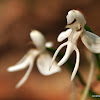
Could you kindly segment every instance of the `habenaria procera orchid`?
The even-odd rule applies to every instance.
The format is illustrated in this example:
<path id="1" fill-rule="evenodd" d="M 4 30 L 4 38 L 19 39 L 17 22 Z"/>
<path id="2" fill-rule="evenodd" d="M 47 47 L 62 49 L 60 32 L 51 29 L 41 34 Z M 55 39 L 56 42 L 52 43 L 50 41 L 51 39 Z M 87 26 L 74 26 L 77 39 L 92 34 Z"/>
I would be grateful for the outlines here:
<path id="1" fill-rule="evenodd" d="M 27 71 L 24 76 L 16 86 L 16 88 L 18 88 L 22 86 L 25 82 L 29 76 L 32 70 L 34 63 L 37 57 L 37 61 L 36 64 L 37 62 L 37 67 L 39 71 L 42 75 L 47 75 L 45 76 L 50 75 L 52 75 L 53 74 L 61 71 L 61 68 L 57 67 L 57 63 L 55 62 L 54 61 L 53 68 L 50 72 L 49 69 L 49 67 L 51 63 L 52 58 L 51 56 L 46 49 L 46 47 L 48 47 L 52 46 L 52 42 L 46 42 L 45 38 L 42 34 L 42 33 L 36 30 L 33 30 L 30 34 L 30 38 L 32 39 L 33 43 L 36 47 L 36 49 L 30 49 L 26 55 L 16 64 L 12 66 L 11 65 L 8 69 L 9 72 L 13 72 L 22 70 L 28 67 L 29 66 L 28 70 Z"/>
<path id="2" fill-rule="evenodd" d="M 53 63 L 54 62 L 57 55 L 61 49 L 65 46 L 67 46 L 65 54 L 63 58 L 59 61 L 57 65 L 60 67 L 61 66 L 67 61 L 74 50 L 76 51 L 76 63 L 71 77 L 71 81 L 73 80 L 77 72 L 79 66 L 80 56 L 80 55 L 77 45 L 78 38 L 81 37 L 81 39 L 83 43 L 91 52 L 96 53 L 100 53 L 100 37 L 95 34 L 85 30 L 84 27 L 84 26 L 86 23 L 86 21 L 83 15 L 80 11 L 76 10 L 70 10 L 68 13 L 67 17 L 66 15 L 67 20 L 67 24 L 66 26 L 67 30 L 63 32 L 60 33 L 57 39 L 58 42 L 61 42 L 67 38 L 68 38 L 68 41 L 60 45 L 57 49 L 53 57 L 52 62 L 50 68 L 50 70 Z"/>

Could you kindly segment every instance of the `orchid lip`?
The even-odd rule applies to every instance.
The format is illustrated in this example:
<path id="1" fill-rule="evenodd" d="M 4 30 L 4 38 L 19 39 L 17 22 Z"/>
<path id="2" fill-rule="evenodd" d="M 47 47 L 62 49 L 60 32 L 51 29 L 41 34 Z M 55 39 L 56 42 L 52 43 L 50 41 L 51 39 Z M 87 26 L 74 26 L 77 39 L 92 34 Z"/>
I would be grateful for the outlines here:
<path id="1" fill-rule="evenodd" d="M 65 54 L 63 58 L 59 61 L 58 66 L 61 66 L 67 61 L 74 50 L 74 44 L 70 42 L 68 42 L 68 46 L 67 46 Z"/>

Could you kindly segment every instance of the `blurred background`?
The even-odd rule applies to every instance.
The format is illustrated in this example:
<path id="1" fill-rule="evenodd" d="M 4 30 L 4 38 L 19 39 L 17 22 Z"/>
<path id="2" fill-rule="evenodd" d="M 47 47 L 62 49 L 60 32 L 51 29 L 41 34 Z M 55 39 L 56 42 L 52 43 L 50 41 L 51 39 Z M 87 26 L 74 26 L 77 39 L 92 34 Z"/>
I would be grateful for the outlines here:
<path id="1" fill-rule="evenodd" d="M 31 40 L 29 36 L 31 30 L 36 29 L 42 32 L 45 36 L 47 41 L 53 41 L 55 45 L 53 46 L 56 48 L 61 44 L 56 42 L 58 34 L 62 31 L 65 30 L 66 20 L 66 16 L 68 11 L 72 9 L 77 9 L 81 10 L 84 14 L 87 21 L 87 25 L 89 25 L 93 31 L 99 35 L 100 36 L 99 32 L 100 28 L 100 22 L 99 24 L 100 18 L 100 1 L 98 0 L 0 0 L 0 100 L 4 100 L 5 99 L 9 100 L 13 99 L 20 100 L 18 99 L 37 100 L 70 100 L 72 94 L 72 90 L 73 82 L 70 81 L 71 74 L 62 66 L 62 72 L 49 76 L 44 76 L 40 74 L 36 66 L 35 65 L 28 79 L 22 87 L 18 89 L 15 89 L 15 86 L 18 82 L 23 76 L 25 74 L 26 70 L 11 73 L 7 72 L 7 68 L 12 65 L 14 65 L 17 61 L 21 59 L 24 54 L 32 47 L 34 48 L 34 46 L 28 44 Z M 85 81 L 87 82 L 90 65 L 90 55 L 89 51 L 85 48 L 81 41 L 80 43 L 79 41 L 78 45 L 80 52 L 81 58 L 79 70 L 81 73 Z M 96 78 L 96 74 L 100 73 L 96 67 L 95 69 L 91 87 L 92 87 L 94 91 L 98 92 L 100 94 L 100 83 Z M 80 100 L 81 94 L 82 96 L 82 90 L 85 88 L 81 85 L 76 76 L 77 83 L 76 81 L 77 87 L 77 97 L 76 95 L 77 100 Z M 71 59 L 74 64 L 75 62 L 75 54 L 74 52 L 70 58 L 70 61 Z"/>

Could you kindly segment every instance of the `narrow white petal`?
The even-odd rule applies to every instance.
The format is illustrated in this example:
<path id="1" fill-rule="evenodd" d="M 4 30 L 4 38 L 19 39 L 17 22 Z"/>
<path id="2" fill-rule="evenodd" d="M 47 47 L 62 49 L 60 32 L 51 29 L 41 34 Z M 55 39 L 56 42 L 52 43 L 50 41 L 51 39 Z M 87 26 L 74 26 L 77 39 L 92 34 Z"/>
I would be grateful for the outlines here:
<path id="1" fill-rule="evenodd" d="M 59 46 L 54 54 L 54 55 L 52 59 L 51 64 L 49 68 L 49 70 L 50 70 L 56 57 L 61 49 L 69 43 L 67 42 L 64 43 Z"/>
<path id="2" fill-rule="evenodd" d="M 69 42 L 68 41 L 68 46 L 67 46 L 65 54 L 63 58 L 59 61 L 58 65 L 59 67 L 63 65 L 69 58 L 74 49 L 75 45 L 73 43 Z"/>
<path id="3" fill-rule="evenodd" d="M 53 74 L 61 71 L 60 67 L 58 67 L 56 62 L 54 62 L 53 67 L 49 72 L 49 67 L 51 63 L 52 57 L 47 53 L 43 53 L 45 54 L 40 54 L 40 55 L 37 59 L 37 65 L 39 72 L 43 75 L 52 75 Z"/>
<path id="4" fill-rule="evenodd" d="M 67 38 L 68 38 L 72 31 L 72 29 L 68 29 L 65 31 L 60 33 L 57 39 L 58 42 L 60 42 Z"/>
<path id="5" fill-rule="evenodd" d="M 53 47 L 53 42 L 46 42 L 45 47 L 49 48 L 52 47 Z"/>
<path id="6" fill-rule="evenodd" d="M 71 82 L 73 80 L 77 72 L 79 66 L 80 56 L 78 48 L 77 47 L 75 48 L 76 54 L 76 62 L 74 70 L 71 77 Z"/>
<path id="7" fill-rule="evenodd" d="M 13 72 L 22 70 L 28 67 L 28 65 L 31 59 L 30 60 L 30 56 L 26 58 L 23 62 L 10 67 L 7 69 L 9 72 Z"/>
<path id="8" fill-rule="evenodd" d="M 96 53 L 100 53 L 100 37 L 96 35 L 93 33 L 89 32 L 85 30 L 84 31 L 83 35 L 82 33 L 81 39 L 84 44 L 91 52 Z"/>
<path id="9" fill-rule="evenodd" d="M 7 69 L 9 72 L 13 72 L 22 70 L 28 67 L 28 65 L 31 59 L 31 55 L 32 57 L 36 57 L 40 52 L 38 50 L 34 49 L 30 49 L 24 57 L 18 62 L 17 63 L 17 64 L 13 65 L 15 66 L 12 66 Z"/>
<path id="10" fill-rule="evenodd" d="M 32 58 L 30 61 L 29 68 L 25 74 L 23 78 L 22 78 L 16 86 L 16 88 L 18 88 L 22 86 L 25 82 L 29 76 L 32 70 L 33 66 L 33 64 L 34 60 Z"/>

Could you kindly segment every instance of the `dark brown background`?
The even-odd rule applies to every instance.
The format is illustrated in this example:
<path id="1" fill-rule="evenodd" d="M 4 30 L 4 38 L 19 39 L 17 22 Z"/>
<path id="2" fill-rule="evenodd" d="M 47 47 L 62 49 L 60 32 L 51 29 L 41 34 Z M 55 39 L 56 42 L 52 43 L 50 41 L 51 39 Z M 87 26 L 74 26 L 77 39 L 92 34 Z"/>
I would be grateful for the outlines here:
<path id="1" fill-rule="evenodd" d="M 1 100 L 6 99 L 20 99 L 25 98 L 23 99 L 44 100 L 69 100 L 71 96 L 72 88 L 72 86 L 73 82 L 70 82 L 70 76 L 71 76 L 67 70 L 63 67 L 62 68 L 62 72 L 46 77 L 41 75 L 38 71 L 35 65 L 33 69 L 33 70 L 25 84 L 19 89 L 15 89 L 15 86 L 27 70 L 11 73 L 7 72 L 7 68 L 12 65 L 16 63 L 30 48 L 28 44 L 29 41 L 31 41 L 29 34 L 32 29 L 36 29 L 42 32 L 45 36 L 47 40 L 48 41 L 52 41 L 56 44 L 55 49 L 59 45 L 56 40 L 58 35 L 61 31 L 65 30 L 64 28 L 66 24 L 66 16 L 68 11 L 72 9 L 80 9 L 85 15 L 86 21 L 87 19 L 87 23 L 92 29 L 92 30 L 100 36 L 99 32 L 100 30 L 100 1 L 98 0 L 0 0 L 0 98 Z M 88 50 L 86 49 L 85 48 L 81 42 L 80 43 L 79 41 L 78 46 L 80 50 L 81 56 L 80 68 L 79 69 L 83 76 L 86 81 L 87 79 L 89 68 L 90 54 Z M 94 77 L 92 83 L 92 88 L 99 93 L 100 93 L 100 86 L 99 82 L 95 78 L 97 73 L 99 73 L 95 67 Z M 81 97 L 81 92 L 83 88 L 81 84 L 78 82 L 77 77 L 76 77 L 78 89 L 77 90 L 77 100 Z M 71 57 L 72 62 L 76 63 L 75 62 L 75 55 L 74 53 Z"/>

